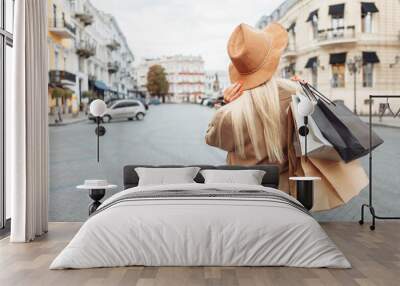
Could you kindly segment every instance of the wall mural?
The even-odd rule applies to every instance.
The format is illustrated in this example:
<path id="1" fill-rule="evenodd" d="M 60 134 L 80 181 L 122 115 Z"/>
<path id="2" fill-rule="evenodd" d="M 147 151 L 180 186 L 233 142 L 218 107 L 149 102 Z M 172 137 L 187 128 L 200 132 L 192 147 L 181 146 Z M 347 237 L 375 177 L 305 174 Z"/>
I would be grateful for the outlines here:
<path id="1" fill-rule="evenodd" d="M 269 3 L 269 12 L 251 8 L 219 24 L 211 15 L 201 16 L 189 6 L 171 3 L 178 11 L 185 10 L 189 15 L 178 17 L 161 4 L 121 1 L 121 7 L 104 0 L 80 1 L 48 0 L 49 87 L 48 91 L 50 136 L 50 221 L 83 221 L 88 217 L 87 206 L 92 202 L 88 194 L 88 185 L 97 183 L 94 179 L 107 181 L 110 187 L 106 192 L 91 192 L 96 202 L 123 189 L 123 166 L 128 165 L 238 165 L 253 166 L 272 163 L 280 166 L 280 190 L 295 197 L 303 187 L 299 181 L 290 177 L 316 177 L 312 201 L 313 215 L 320 221 L 340 220 L 355 221 L 360 219 L 360 206 L 368 200 L 368 113 L 372 110 L 376 210 L 383 215 L 393 215 L 397 209 L 395 188 L 400 183 L 396 172 L 400 160 L 397 146 L 400 139 L 400 100 L 382 98 L 368 99 L 371 94 L 396 94 L 400 89 L 396 76 L 400 69 L 393 45 L 385 41 L 374 52 L 355 40 L 358 33 L 379 33 L 369 28 L 388 30 L 387 24 L 400 20 L 392 19 L 384 23 L 376 19 L 389 8 L 379 7 L 379 11 L 369 11 L 368 22 L 362 14 L 362 27 L 356 28 L 343 12 L 337 12 L 329 23 L 319 20 L 317 11 L 302 6 L 301 19 L 287 17 L 297 2 L 276 9 Z M 91 109 L 91 103 L 98 100 L 104 101 L 101 117 Z M 209 3 L 208 11 L 221 11 L 235 7 L 220 7 L 218 3 Z M 188 20 L 188 16 L 200 17 L 194 24 Z M 210 31 L 202 25 L 205 21 L 214 28 Z M 154 10 L 153 20 L 145 15 Z M 343 41 L 355 44 L 343 48 Z M 302 46 L 309 52 L 299 52 Z"/>

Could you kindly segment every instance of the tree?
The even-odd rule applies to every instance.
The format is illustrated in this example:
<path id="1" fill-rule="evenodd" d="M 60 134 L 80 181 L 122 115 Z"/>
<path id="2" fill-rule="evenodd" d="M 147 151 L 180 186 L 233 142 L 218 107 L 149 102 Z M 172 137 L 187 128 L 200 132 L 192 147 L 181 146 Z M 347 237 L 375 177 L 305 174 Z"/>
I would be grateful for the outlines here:
<path id="1" fill-rule="evenodd" d="M 99 98 L 98 97 L 97 94 L 96 94 L 92 91 L 84 91 L 81 96 L 83 98 L 88 98 L 89 103 L 95 99 Z"/>
<path id="2" fill-rule="evenodd" d="M 148 74 L 147 72 L 147 89 L 151 96 L 161 97 L 162 98 L 162 102 L 165 103 L 165 97 L 168 93 L 169 89 L 169 82 L 167 81 L 165 69 L 160 65 L 154 65 L 149 68 Z"/>
<path id="3" fill-rule="evenodd" d="M 88 99 L 88 102 L 86 103 L 81 102 L 82 109 L 85 111 L 85 114 L 88 114 L 89 107 L 90 103 L 96 99 L 98 99 L 98 95 L 94 92 L 90 90 L 88 91 L 86 91 L 82 92 L 81 97 L 81 98 L 86 99 Z"/>

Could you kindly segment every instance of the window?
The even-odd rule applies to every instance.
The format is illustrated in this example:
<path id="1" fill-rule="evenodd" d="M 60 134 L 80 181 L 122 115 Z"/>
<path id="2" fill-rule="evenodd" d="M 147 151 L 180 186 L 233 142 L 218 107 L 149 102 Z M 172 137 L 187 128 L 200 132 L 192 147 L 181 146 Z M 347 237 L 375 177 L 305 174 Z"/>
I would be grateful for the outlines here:
<path id="1" fill-rule="evenodd" d="M 53 4 L 53 26 L 56 27 L 57 27 L 57 8 L 56 4 Z"/>
<path id="2" fill-rule="evenodd" d="M 332 64 L 332 78 L 331 87 L 334 88 L 345 87 L 345 64 Z"/>
<path id="3" fill-rule="evenodd" d="M 317 66 L 313 66 L 311 69 L 312 85 L 317 88 L 318 84 L 318 68 Z"/>
<path id="4" fill-rule="evenodd" d="M 368 63 L 364 64 L 362 69 L 363 79 L 363 87 L 372 87 L 373 85 L 373 63 Z"/>
<path id="5" fill-rule="evenodd" d="M 79 57 L 78 63 L 79 67 L 79 71 L 83 73 L 84 71 L 84 63 L 85 63 L 83 58 L 81 57 Z"/>
<path id="6" fill-rule="evenodd" d="M 362 15 L 362 32 L 365 33 L 371 33 L 372 31 L 372 13 L 368 12 L 368 13 Z"/>
<path id="7" fill-rule="evenodd" d="M 14 0 L 0 0 L 0 62 L 1 66 L 0 71 L 0 229 L 4 229 L 6 225 L 6 221 L 11 215 L 9 206 L 10 198 L 10 194 L 7 193 L 4 185 L 4 156 L 5 152 L 4 147 L 5 136 L 4 131 L 5 131 L 4 118 L 5 106 L 7 98 L 9 98 L 11 90 L 12 59 L 11 52 L 12 54 L 13 40 L 13 30 Z"/>
<path id="8" fill-rule="evenodd" d="M 342 37 L 344 33 L 344 18 L 340 18 L 332 17 L 331 22 L 333 33 L 332 31 L 332 36 L 335 37 Z"/>
<path id="9" fill-rule="evenodd" d="M 126 107 L 134 107 L 139 106 L 139 103 L 135 102 L 127 102 L 126 105 Z"/>
<path id="10" fill-rule="evenodd" d="M 362 69 L 363 83 L 363 87 L 372 87 L 373 85 L 373 72 L 374 64 L 379 64 L 380 62 L 379 58 L 376 52 L 372 51 L 366 51 L 362 52 L 362 64 L 363 62 Z"/>
<path id="11" fill-rule="evenodd" d="M 313 11 L 309 14 L 309 15 L 306 21 L 306 22 L 310 22 L 311 24 L 313 35 L 313 39 L 316 39 L 318 36 L 318 9 Z"/>
<path id="12" fill-rule="evenodd" d="M 318 68 L 319 64 L 318 57 L 312 57 L 310 58 L 309 58 L 305 66 L 306 69 L 310 69 L 312 81 L 312 85 L 315 87 L 317 87 L 318 79 Z"/>
<path id="13" fill-rule="evenodd" d="M 291 50 L 295 50 L 296 37 L 296 33 L 295 31 L 296 27 L 296 23 L 294 21 L 289 27 L 287 30 L 289 34 L 288 36 L 289 38 L 288 45 L 287 49 Z"/>
<path id="14" fill-rule="evenodd" d="M 54 57 L 55 69 L 58 70 L 59 70 L 59 54 L 58 50 L 55 50 L 54 53 Z"/>
<path id="15" fill-rule="evenodd" d="M 295 75 L 296 74 L 295 67 L 295 63 L 291 63 L 283 69 L 283 72 L 282 77 L 285 78 L 289 79 Z"/>
<path id="16" fill-rule="evenodd" d="M 375 3 L 371 2 L 361 2 L 362 25 L 361 29 L 363 33 L 372 33 L 373 19 L 373 13 L 375 13 L 379 12 L 378 8 L 376 7 Z"/>
<path id="17" fill-rule="evenodd" d="M 311 21 L 312 29 L 313 33 L 313 37 L 315 40 L 318 36 L 318 15 L 314 15 Z"/>
<path id="18" fill-rule="evenodd" d="M 125 103 L 119 103 L 115 105 L 112 109 L 118 109 L 126 107 L 128 105 Z"/>
<path id="19" fill-rule="evenodd" d="M 332 37 L 342 37 L 344 33 L 344 20 L 345 4 L 335 4 L 337 5 L 333 5 L 329 6 L 329 14 L 331 17 L 331 25 Z"/>

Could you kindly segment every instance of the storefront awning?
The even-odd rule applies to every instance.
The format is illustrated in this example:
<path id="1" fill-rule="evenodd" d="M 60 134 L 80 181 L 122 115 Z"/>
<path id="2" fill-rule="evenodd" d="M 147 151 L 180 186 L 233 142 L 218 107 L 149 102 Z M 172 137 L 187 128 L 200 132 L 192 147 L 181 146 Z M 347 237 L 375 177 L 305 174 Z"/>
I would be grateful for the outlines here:
<path id="1" fill-rule="evenodd" d="M 366 14 L 370 13 L 374 13 L 379 12 L 379 11 L 374 2 L 362 2 L 361 5 L 361 11 L 363 15 Z"/>
<path id="2" fill-rule="evenodd" d="M 337 5 L 333 5 L 329 6 L 329 15 L 330 15 L 335 18 L 344 18 L 344 12 L 345 4 L 335 4 Z"/>
<path id="3" fill-rule="evenodd" d="M 329 63 L 332 65 L 333 64 L 345 64 L 346 60 L 346 54 L 348 53 L 336 53 L 334 54 L 330 54 L 330 59 Z"/>
<path id="4" fill-rule="evenodd" d="M 316 66 L 318 59 L 317 57 L 310 57 L 305 66 L 305 68 L 314 68 Z"/>
<path id="5" fill-rule="evenodd" d="M 362 54 L 363 62 L 364 64 L 369 63 L 379 63 L 380 61 L 376 53 L 377 52 L 363 52 Z"/>
<path id="6" fill-rule="evenodd" d="M 108 89 L 105 83 L 101 81 L 97 80 L 95 81 L 94 82 L 94 87 L 99 90 L 103 90 L 104 91 Z"/>
<path id="7" fill-rule="evenodd" d="M 315 15 L 318 19 L 318 9 L 313 11 L 309 14 L 309 15 L 306 21 L 307 22 L 309 22 L 313 20 L 313 19 Z"/>

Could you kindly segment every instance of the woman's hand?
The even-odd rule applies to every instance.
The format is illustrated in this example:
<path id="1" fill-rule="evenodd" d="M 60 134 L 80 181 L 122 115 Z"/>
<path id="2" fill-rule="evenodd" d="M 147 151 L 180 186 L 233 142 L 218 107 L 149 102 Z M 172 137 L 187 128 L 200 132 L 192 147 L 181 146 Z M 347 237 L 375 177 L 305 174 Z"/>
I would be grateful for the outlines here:
<path id="1" fill-rule="evenodd" d="M 225 103 L 229 103 L 235 100 L 241 96 L 242 94 L 242 88 L 241 90 L 242 84 L 239 82 L 237 82 L 224 90 L 224 101 Z"/>

